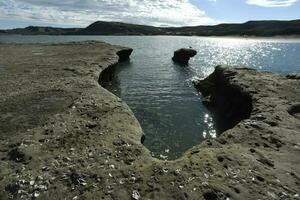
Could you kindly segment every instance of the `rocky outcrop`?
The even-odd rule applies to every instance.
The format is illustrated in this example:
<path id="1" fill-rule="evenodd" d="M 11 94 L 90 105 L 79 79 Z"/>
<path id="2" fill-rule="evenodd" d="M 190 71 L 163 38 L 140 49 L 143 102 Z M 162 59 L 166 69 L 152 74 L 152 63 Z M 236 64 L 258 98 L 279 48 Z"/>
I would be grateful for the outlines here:
<path id="1" fill-rule="evenodd" d="M 126 61 L 130 59 L 130 56 L 133 51 L 133 49 L 131 48 L 124 48 L 120 50 L 117 52 L 117 54 L 119 58 L 119 62 L 123 62 Z"/>
<path id="2" fill-rule="evenodd" d="M 172 161 L 163 161 L 152 158 L 150 153 L 141 143 L 144 139 L 142 129 L 130 109 L 123 101 L 100 86 L 98 82 L 99 74 L 118 63 L 117 53 L 121 48 L 98 42 L 85 42 L 62 44 L 0 44 L 0 56 L 1 64 L 7 66 L 1 70 L 0 79 L 0 199 L 155 199 L 231 200 L 250 199 L 299 199 L 300 171 L 300 143 L 299 96 L 300 80 L 290 79 L 269 73 L 242 68 L 217 67 L 215 73 L 200 84 L 210 106 L 232 114 L 227 116 L 236 118 L 234 126 L 221 134 L 218 138 L 207 140 L 187 151 L 180 159 Z M 243 112 L 237 111 L 236 104 Z"/>
<path id="3" fill-rule="evenodd" d="M 183 49 L 176 50 L 174 53 L 174 55 L 172 59 L 173 61 L 180 64 L 187 65 L 191 57 L 194 57 L 197 53 L 197 51 L 193 49 L 189 48 L 190 49 L 186 48 L 181 48 Z"/>

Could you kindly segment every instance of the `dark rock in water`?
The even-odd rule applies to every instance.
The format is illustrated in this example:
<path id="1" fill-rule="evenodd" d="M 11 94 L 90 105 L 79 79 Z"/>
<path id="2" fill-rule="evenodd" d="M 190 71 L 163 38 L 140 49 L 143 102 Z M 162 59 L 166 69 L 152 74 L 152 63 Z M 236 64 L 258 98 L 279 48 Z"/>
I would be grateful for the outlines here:
<path id="1" fill-rule="evenodd" d="M 181 48 L 183 49 L 180 49 L 174 52 L 174 55 L 172 59 L 173 61 L 180 64 L 187 65 L 191 57 L 194 57 L 197 53 L 197 51 L 193 49 L 189 48 L 191 49 L 185 48 Z"/>
<path id="2" fill-rule="evenodd" d="M 286 79 L 300 80 L 300 74 L 294 73 L 290 74 L 289 73 L 286 77 L 288 78 Z"/>
<path id="3" fill-rule="evenodd" d="M 123 62 L 129 60 L 130 58 L 130 56 L 133 51 L 133 49 L 131 48 L 123 48 L 123 49 L 118 51 L 117 54 L 119 57 L 119 62 Z"/>

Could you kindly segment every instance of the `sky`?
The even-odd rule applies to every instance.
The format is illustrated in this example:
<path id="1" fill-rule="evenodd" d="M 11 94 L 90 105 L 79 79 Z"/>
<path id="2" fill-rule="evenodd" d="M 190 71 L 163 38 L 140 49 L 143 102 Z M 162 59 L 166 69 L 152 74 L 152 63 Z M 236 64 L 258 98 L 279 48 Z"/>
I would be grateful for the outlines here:
<path id="1" fill-rule="evenodd" d="M 283 20 L 300 19 L 300 0 L 0 0 L 0 29 L 21 28 L 31 25 L 38 26 L 71 27 L 85 27 L 94 22 L 99 20 L 104 21 L 116 21 L 157 26 L 183 26 L 206 25 L 213 25 L 221 23 L 240 23 L 252 20 Z"/>

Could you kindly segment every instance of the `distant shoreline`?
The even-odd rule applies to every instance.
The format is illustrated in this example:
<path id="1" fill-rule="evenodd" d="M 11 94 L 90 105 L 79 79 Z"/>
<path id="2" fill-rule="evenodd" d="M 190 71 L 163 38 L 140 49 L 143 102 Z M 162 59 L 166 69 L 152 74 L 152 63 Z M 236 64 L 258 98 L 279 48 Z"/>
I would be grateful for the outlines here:
<path id="1" fill-rule="evenodd" d="M 263 36 L 265 37 L 259 36 L 238 36 L 234 35 L 230 36 L 203 36 L 193 35 L 189 36 L 183 35 L 44 35 L 32 35 L 12 34 L 1 34 L 0 32 L 0 37 L 3 36 L 30 36 L 28 37 L 37 36 L 49 36 L 60 37 L 58 36 L 72 37 L 77 36 L 82 37 L 86 37 L 90 36 L 94 37 L 99 36 L 120 37 L 124 36 L 131 37 L 159 37 L 164 36 L 169 37 L 167 36 L 176 37 L 192 37 L 207 38 L 211 38 L 222 39 L 220 38 L 227 39 L 235 39 L 254 40 L 265 40 L 263 41 L 269 40 L 270 42 L 274 41 L 275 42 L 283 41 L 281 42 L 291 42 L 300 43 L 300 35 L 276 36 Z"/>
<path id="2" fill-rule="evenodd" d="M 85 28 L 64 28 L 54 27 L 32 26 L 7 30 L 0 30 L 0 35 L 7 34 L 36 35 L 113 35 L 136 35 L 134 36 L 143 35 L 143 36 L 150 35 L 188 36 L 217 37 L 240 37 L 244 38 L 261 37 L 265 38 L 266 37 L 295 38 L 300 38 L 300 20 L 283 21 L 273 20 L 268 21 L 250 21 L 240 24 L 222 24 L 207 26 L 170 27 L 157 27 L 145 25 L 131 24 L 119 22 L 114 22 L 98 21 L 91 24 Z"/>

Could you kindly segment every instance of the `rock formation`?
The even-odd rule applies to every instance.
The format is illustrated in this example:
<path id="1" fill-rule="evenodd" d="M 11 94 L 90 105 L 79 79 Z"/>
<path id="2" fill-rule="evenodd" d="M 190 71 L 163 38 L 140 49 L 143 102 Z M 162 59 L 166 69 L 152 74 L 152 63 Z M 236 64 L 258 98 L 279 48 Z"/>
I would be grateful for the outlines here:
<path id="1" fill-rule="evenodd" d="M 123 62 L 129 60 L 130 58 L 130 56 L 133 51 L 133 49 L 131 48 L 125 48 L 121 49 L 121 50 L 117 52 L 117 54 L 119 58 L 119 62 Z"/>
<path id="2" fill-rule="evenodd" d="M 181 48 L 183 49 L 176 50 L 174 53 L 174 55 L 172 59 L 175 62 L 183 65 L 187 65 L 191 57 L 194 57 L 197 53 L 197 51 L 193 49 L 189 48 Z"/>
<path id="3" fill-rule="evenodd" d="M 218 66 L 212 75 L 197 85 L 207 98 L 210 105 L 225 113 L 225 117 L 234 119 L 234 125 L 215 139 L 209 139 L 187 151 L 180 159 L 172 161 L 163 161 L 152 158 L 150 153 L 141 143 L 144 139 L 142 129 L 128 106 L 120 99 L 106 90 L 98 84 L 99 74 L 118 63 L 118 53 L 122 48 L 99 42 L 85 42 L 62 44 L 0 44 L 0 62 L 6 67 L 1 70 L 0 79 L 0 199 L 133 199 L 137 200 L 146 199 L 236 200 L 245 199 L 299 199 L 300 171 L 300 122 L 299 117 L 300 109 L 300 80 L 287 78 L 265 72 L 259 72 L 249 69 L 236 69 Z"/>

